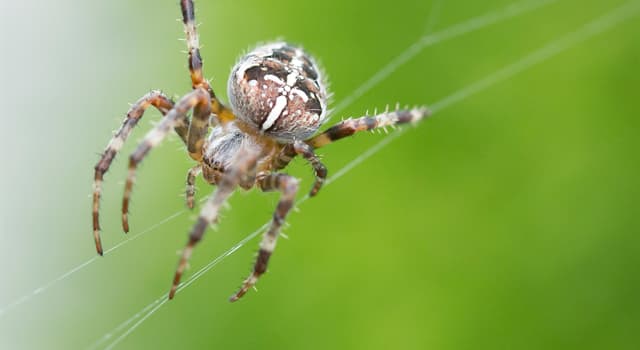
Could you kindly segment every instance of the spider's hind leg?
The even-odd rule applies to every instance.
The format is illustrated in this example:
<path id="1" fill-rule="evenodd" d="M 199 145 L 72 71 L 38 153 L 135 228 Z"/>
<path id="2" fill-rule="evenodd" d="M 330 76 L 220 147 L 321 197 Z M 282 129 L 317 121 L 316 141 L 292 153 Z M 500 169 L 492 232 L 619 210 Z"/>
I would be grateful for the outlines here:
<path id="1" fill-rule="evenodd" d="M 244 295 L 249 289 L 255 285 L 261 275 L 266 272 L 269 259 L 275 248 L 277 237 L 288 213 L 293 206 L 298 187 L 299 181 L 295 178 L 286 174 L 278 173 L 274 173 L 266 176 L 258 181 L 259 186 L 264 192 L 277 190 L 281 192 L 282 194 L 277 206 L 269 229 L 265 234 L 260 244 L 260 248 L 256 262 L 252 273 L 244 282 L 240 290 L 230 298 L 230 301 L 236 301 Z"/>
<path id="2" fill-rule="evenodd" d="M 202 208 L 199 216 L 189 235 L 189 238 L 180 258 L 174 277 L 171 289 L 169 293 L 169 299 L 172 299 L 177 291 L 183 274 L 194 248 L 203 237 L 207 227 L 217 221 L 220 208 L 238 185 L 242 179 L 250 178 L 254 181 L 255 167 L 260 156 L 259 152 L 255 152 L 245 149 L 235 156 L 233 162 L 234 166 L 225 172 L 214 193 Z"/>
<path id="3" fill-rule="evenodd" d="M 381 128 L 408 123 L 416 123 L 422 119 L 430 115 L 430 111 L 424 106 L 419 108 L 407 109 L 383 112 L 374 116 L 367 116 L 354 119 L 347 119 L 331 127 L 325 131 L 305 142 L 314 148 L 318 148 L 341 139 L 352 135 L 360 131 L 369 131 L 377 128 Z"/>

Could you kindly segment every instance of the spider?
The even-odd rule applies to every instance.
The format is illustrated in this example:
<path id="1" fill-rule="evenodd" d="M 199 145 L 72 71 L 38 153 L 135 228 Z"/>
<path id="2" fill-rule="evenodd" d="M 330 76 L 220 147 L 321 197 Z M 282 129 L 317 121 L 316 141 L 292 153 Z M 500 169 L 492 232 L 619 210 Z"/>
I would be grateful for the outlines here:
<path id="1" fill-rule="evenodd" d="M 129 232 L 128 215 L 129 203 L 138 165 L 173 129 L 186 145 L 189 155 L 196 163 L 187 173 L 186 202 L 191 210 L 194 206 L 194 181 L 201 172 L 207 182 L 218 187 L 202 208 L 180 257 L 168 298 L 173 299 L 194 247 L 202 238 L 208 226 L 217 222 L 219 209 L 238 186 L 246 190 L 256 186 L 265 192 L 278 190 L 281 194 L 268 230 L 264 234 L 252 272 L 230 300 L 235 301 L 242 297 L 266 271 L 268 262 L 275 247 L 279 232 L 294 202 L 299 186 L 299 179 L 281 172 L 295 156 L 300 156 L 310 163 L 315 173 L 315 181 L 308 196 L 316 196 L 327 176 L 327 170 L 313 150 L 358 132 L 407 123 L 414 123 L 429 115 L 428 108 L 399 109 L 375 115 L 345 120 L 314 136 L 327 117 L 327 104 L 328 94 L 325 81 L 314 59 L 299 47 L 283 42 L 276 42 L 259 46 L 240 59 L 233 68 L 228 83 L 229 108 L 216 97 L 210 82 L 203 77 L 198 35 L 196 30 L 193 0 L 181 0 L 180 4 L 188 49 L 188 63 L 193 90 L 175 103 L 160 91 L 152 91 L 140 98 L 129 110 L 121 127 L 110 141 L 95 168 L 92 217 L 95 243 L 98 254 L 103 254 L 99 231 L 99 206 L 103 177 L 119 150 L 148 107 L 155 106 L 164 117 L 145 137 L 129 158 L 129 167 L 122 204 L 122 225 L 125 232 Z"/>

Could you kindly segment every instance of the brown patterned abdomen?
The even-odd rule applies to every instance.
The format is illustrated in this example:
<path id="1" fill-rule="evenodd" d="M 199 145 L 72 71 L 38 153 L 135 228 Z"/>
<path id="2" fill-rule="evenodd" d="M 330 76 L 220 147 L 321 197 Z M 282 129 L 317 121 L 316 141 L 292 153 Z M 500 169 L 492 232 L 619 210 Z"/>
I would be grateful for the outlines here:
<path id="1" fill-rule="evenodd" d="M 315 133 L 326 117 L 327 92 L 319 70 L 311 57 L 301 49 L 282 42 L 260 46 L 249 53 L 239 61 L 233 69 L 228 84 L 228 92 L 232 108 L 239 119 L 283 143 L 290 143 L 294 140 L 305 140 Z"/>

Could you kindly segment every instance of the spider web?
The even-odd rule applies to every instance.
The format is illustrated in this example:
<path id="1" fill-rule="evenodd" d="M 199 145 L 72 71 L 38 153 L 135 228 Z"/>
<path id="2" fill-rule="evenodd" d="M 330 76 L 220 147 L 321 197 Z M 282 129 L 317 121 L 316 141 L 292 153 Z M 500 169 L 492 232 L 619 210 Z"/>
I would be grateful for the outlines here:
<path id="1" fill-rule="evenodd" d="M 581 27 L 550 42 L 541 48 L 530 53 L 514 63 L 510 64 L 478 81 L 464 87 L 445 97 L 431 106 L 432 112 L 437 113 L 473 95 L 547 60 L 560 53 L 592 37 L 608 30 L 640 13 L 640 1 L 629 1 Z M 108 344 L 104 349 L 112 349 L 137 328 L 168 301 L 166 292 L 156 300 L 106 334 L 90 347 L 96 348 L 112 339 L 115 334 L 121 334 Z M 414 44 L 365 83 L 351 96 L 350 103 L 384 79 L 396 69 L 418 53 L 423 48 L 415 49 L 420 45 Z M 251 233 L 232 247 L 199 270 L 179 286 L 177 293 L 185 289 L 222 261 L 253 239 L 269 225 L 265 223 L 262 227 Z M 360 156 L 354 159 L 328 179 L 325 186 L 333 182 L 407 131 L 406 127 L 393 133 L 376 144 Z M 309 197 L 305 196 L 296 203 L 298 206 L 304 203 Z M 345 108 L 348 104 L 344 103 L 339 106 Z M 551 1 L 536 3 L 540 5 Z"/>
<path id="2" fill-rule="evenodd" d="M 529 12 L 558 1 L 556 0 L 528 0 L 516 2 L 504 7 L 464 21 L 431 34 L 426 33 L 435 26 L 441 7 L 441 0 L 436 0 L 425 26 L 425 34 L 417 39 L 415 43 L 409 47 L 363 83 L 333 109 L 333 115 L 342 111 L 363 95 L 381 82 L 399 68 L 428 47 L 492 25 Z M 46 291 L 61 282 L 67 279 L 101 259 L 97 255 L 75 266 L 48 282 L 17 298 L 13 301 L 0 308 L 0 318 L 4 317 L 7 313 Z M 325 186 L 334 181 L 369 157 L 404 132 L 404 128 L 399 131 L 391 134 L 362 155 L 352 161 L 336 172 L 334 176 L 329 178 Z M 186 209 L 181 209 L 136 234 L 129 234 L 126 239 L 105 251 L 104 255 L 110 254 L 131 242 L 140 238 L 159 227 L 189 211 Z M 301 204 L 309 198 L 304 197 L 297 204 Z M 259 230 L 251 234 L 257 236 Z M 200 202 L 207 199 L 203 198 Z"/>
<path id="3" fill-rule="evenodd" d="M 433 112 L 436 113 L 518 73 L 534 65 L 542 62 L 560 52 L 614 26 L 622 21 L 638 14 L 639 6 L 638 2 L 631 1 L 610 12 L 606 15 L 574 32 L 561 38 L 513 63 L 483 79 L 461 89 L 430 106 Z M 428 47 L 436 44 L 528 12 L 556 1 L 555 0 L 517 2 L 505 8 L 482 15 L 432 34 L 421 37 L 412 45 L 372 76 L 336 107 L 335 112 L 345 109 L 355 101 L 390 75 L 397 69 Z M 112 348 L 132 332 L 161 307 L 167 301 L 165 293 L 157 299 L 94 343 L 91 347 L 98 347 L 113 339 L 107 348 Z M 94 256 L 47 282 L 0 308 L 0 318 L 7 315 L 7 313 L 81 271 L 100 259 Z M 358 157 L 352 160 L 327 180 L 326 185 L 332 183 L 409 130 L 404 128 L 390 134 Z M 203 267 L 180 285 L 178 292 L 189 286 L 211 269 L 257 236 L 266 228 L 266 224 L 244 238 L 232 247 Z M 105 254 L 109 254 L 187 212 L 184 208 L 168 216 L 155 224 L 124 240 L 106 251 Z M 435 5 L 425 30 L 433 26 L 437 14 Z M 297 205 L 303 204 L 309 197 L 304 197 L 298 201 Z M 119 333 L 126 329 L 125 333 Z M 112 338 L 119 334 L 118 338 Z"/>

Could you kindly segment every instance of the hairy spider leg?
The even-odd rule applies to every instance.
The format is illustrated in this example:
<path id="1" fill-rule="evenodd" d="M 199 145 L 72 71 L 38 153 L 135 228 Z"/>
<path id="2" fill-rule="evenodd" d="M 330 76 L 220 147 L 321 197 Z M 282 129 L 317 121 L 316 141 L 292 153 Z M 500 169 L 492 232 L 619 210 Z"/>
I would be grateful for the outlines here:
<path id="1" fill-rule="evenodd" d="M 195 8 L 192 0 L 181 0 L 181 9 L 188 50 L 188 63 L 193 89 L 200 87 L 204 87 L 205 89 L 209 89 L 209 83 L 204 79 L 202 70 L 203 62 L 200 54 L 199 39 L 196 29 L 197 25 L 195 21 Z"/>
<path id="2" fill-rule="evenodd" d="M 193 108 L 193 113 L 188 133 L 187 149 L 190 157 L 199 163 L 201 162 L 203 157 L 205 140 L 206 140 L 209 129 L 209 122 L 211 114 L 211 103 L 198 103 Z M 207 92 L 207 97 L 211 96 Z"/>
<path id="3" fill-rule="evenodd" d="M 327 169 L 325 165 L 321 162 L 318 156 L 314 153 L 314 149 L 309 145 L 302 141 L 296 140 L 293 145 L 296 154 L 300 155 L 309 162 L 314 170 L 315 177 L 315 181 L 313 186 L 309 193 L 309 196 L 312 197 L 316 195 L 319 191 L 326 179 L 327 175 Z"/>
<path id="4" fill-rule="evenodd" d="M 201 87 L 207 90 L 211 96 L 211 110 L 222 124 L 235 119 L 233 112 L 227 107 L 219 101 L 209 82 L 203 77 L 203 62 L 200 51 L 199 37 L 197 31 L 197 25 L 195 19 L 195 10 L 193 0 L 181 0 L 180 2 L 186 40 L 188 51 L 188 63 L 193 89 Z"/>
<path id="5" fill-rule="evenodd" d="M 185 195 L 186 193 L 186 203 L 188 208 L 193 210 L 194 204 L 195 188 L 195 184 L 196 178 L 202 171 L 202 164 L 198 164 L 190 169 L 187 174 L 186 187 Z"/>
<path id="6" fill-rule="evenodd" d="M 265 234 L 260 244 L 260 249 L 252 272 L 248 278 L 244 281 L 242 286 L 239 291 L 230 298 L 231 302 L 237 301 L 240 298 L 252 287 L 256 284 L 260 276 L 266 272 L 269 259 L 275 248 L 278 235 L 285 221 L 286 217 L 293 205 L 299 185 L 299 180 L 289 175 L 281 173 L 272 173 L 259 180 L 258 184 L 261 189 L 266 192 L 271 191 L 281 191 L 281 196 L 274 213 L 272 221 L 269 229 Z"/>
<path id="7" fill-rule="evenodd" d="M 347 119 L 331 127 L 325 131 L 305 142 L 315 149 L 322 147 L 328 144 L 352 135 L 360 131 L 367 131 L 379 128 L 391 127 L 397 125 L 408 123 L 416 123 L 430 115 L 430 111 L 425 107 L 398 110 L 392 111 L 388 111 L 372 116 L 366 116 L 354 119 Z"/>
<path id="8" fill-rule="evenodd" d="M 314 137 L 304 142 L 299 141 L 286 145 L 274 160 L 274 169 L 279 170 L 285 168 L 290 162 L 294 158 L 299 155 L 306 159 L 313 167 L 316 177 L 314 185 L 309 194 L 310 197 L 315 196 L 319 191 L 327 176 L 327 169 L 320 161 L 314 150 L 341 139 L 352 135 L 360 131 L 367 131 L 379 128 L 391 127 L 407 123 L 417 123 L 422 119 L 430 115 L 430 111 L 425 107 L 398 110 L 392 111 L 388 111 L 372 116 L 366 116 L 354 119 L 347 119 L 333 126 Z"/>
<path id="9" fill-rule="evenodd" d="M 173 102 L 166 96 L 159 91 L 151 91 L 145 95 L 132 105 L 125 117 L 123 124 L 110 141 L 95 168 L 94 186 L 93 193 L 93 230 L 97 253 L 102 255 L 103 253 L 99 231 L 100 231 L 99 218 L 99 208 L 103 178 L 104 175 L 108 170 L 113 160 L 122 147 L 132 130 L 138 123 L 145 111 L 150 106 L 154 106 L 165 116 L 173 107 Z M 188 129 L 189 122 L 185 115 L 175 124 L 175 130 L 186 144 L 186 132 Z"/>
<path id="10" fill-rule="evenodd" d="M 122 206 L 122 223 L 124 232 L 128 232 L 129 228 L 128 219 L 128 211 L 130 198 L 138 164 L 143 160 L 150 150 L 158 145 L 167 135 L 174 126 L 187 115 L 189 110 L 194 109 L 192 119 L 192 123 L 205 117 L 208 118 L 211 113 L 210 106 L 210 96 L 208 92 L 201 87 L 187 94 L 179 101 L 175 105 L 166 115 L 145 137 L 134 152 L 129 156 L 129 170 L 125 185 Z M 199 140 L 194 140 L 189 134 L 187 138 L 189 144 Z M 192 128 L 189 128 L 190 135 Z"/>
<path id="11" fill-rule="evenodd" d="M 225 173 L 213 194 L 209 198 L 207 202 L 203 207 L 197 220 L 191 231 L 186 245 L 183 251 L 176 270 L 169 296 L 169 300 L 174 297 L 185 269 L 196 245 L 202 238 L 208 226 L 214 224 L 217 220 L 220 208 L 238 185 L 241 179 L 247 177 L 254 177 L 256 165 L 259 158 L 259 153 L 243 149 L 234 157 L 233 166 Z"/>

